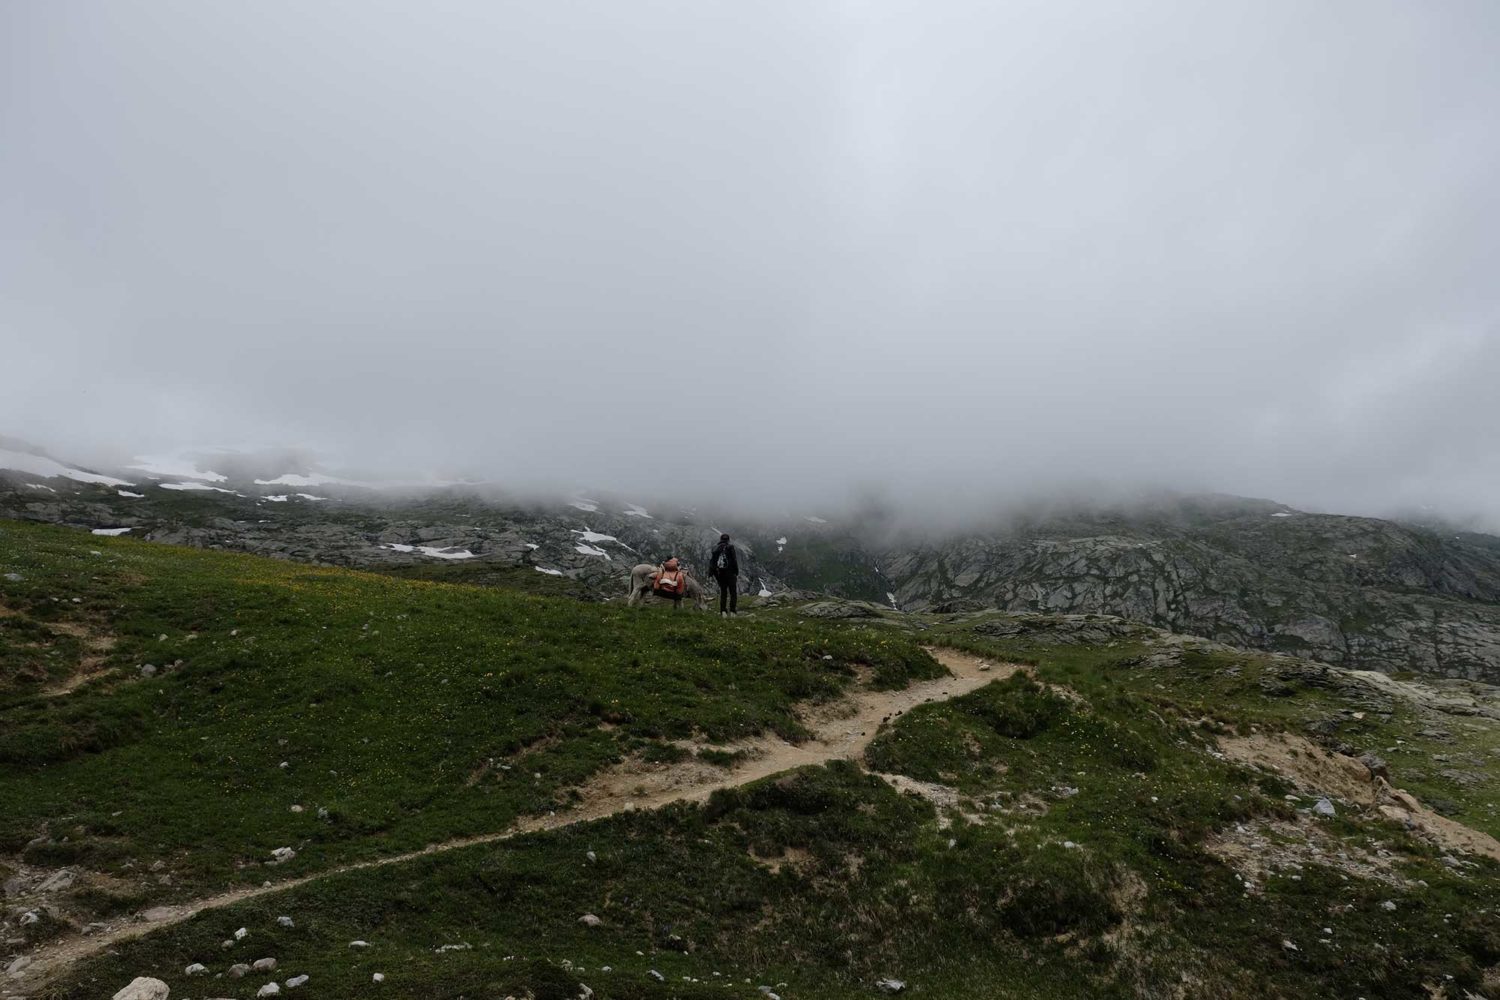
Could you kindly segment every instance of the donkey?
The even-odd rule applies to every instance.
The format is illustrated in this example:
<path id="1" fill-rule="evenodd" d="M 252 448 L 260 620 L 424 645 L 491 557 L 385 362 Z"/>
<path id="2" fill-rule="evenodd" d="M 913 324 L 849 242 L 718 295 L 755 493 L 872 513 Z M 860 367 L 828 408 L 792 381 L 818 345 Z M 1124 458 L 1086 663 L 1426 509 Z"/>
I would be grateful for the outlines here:
<path id="1" fill-rule="evenodd" d="M 658 570 L 657 566 L 642 563 L 636 565 L 631 569 L 627 605 L 634 606 L 640 601 L 641 597 L 652 593 L 652 577 Z M 706 609 L 706 591 L 694 576 L 687 575 L 684 598 L 691 599 L 696 610 L 702 611 Z M 680 607 L 682 600 L 674 600 L 674 611 Z"/>

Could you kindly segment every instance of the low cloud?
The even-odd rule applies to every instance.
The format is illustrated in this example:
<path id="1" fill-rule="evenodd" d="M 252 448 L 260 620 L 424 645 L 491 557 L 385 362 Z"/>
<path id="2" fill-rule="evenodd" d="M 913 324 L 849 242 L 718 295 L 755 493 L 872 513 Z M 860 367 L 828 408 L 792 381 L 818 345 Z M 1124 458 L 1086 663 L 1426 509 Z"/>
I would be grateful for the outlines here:
<path id="1" fill-rule="evenodd" d="M 1268 496 L 1305 507 L 1378 513 L 1423 507 L 1500 528 L 1500 425 L 1499 137 L 1500 9 L 1488 4 L 1012 4 L 634 4 L 134 3 L 99 1 L 0 10 L 0 330 L 7 362 L 0 431 L 90 458 L 214 445 L 294 448 L 346 468 L 491 478 L 518 487 L 591 487 L 783 505 L 839 504 L 871 495 L 947 508 L 986 508 L 1017 497 L 1159 486 Z"/>

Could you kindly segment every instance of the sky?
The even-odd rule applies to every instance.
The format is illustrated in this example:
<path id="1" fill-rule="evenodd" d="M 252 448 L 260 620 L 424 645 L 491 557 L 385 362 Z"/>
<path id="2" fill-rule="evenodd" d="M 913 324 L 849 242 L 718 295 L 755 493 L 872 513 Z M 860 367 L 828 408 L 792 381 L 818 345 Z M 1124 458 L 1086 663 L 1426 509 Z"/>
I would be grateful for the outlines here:
<path id="1" fill-rule="evenodd" d="M 993 504 L 1020 494 L 1154 486 L 1266 496 L 1311 509 L 1378 513 L 1424 505 L 1500 529 L 1500 11 L 1492 0 L 1175 0 L 995 2 L 491 2 L 60 0 L 0 7 L 0 431 L 75 457 L 161 453 L 192 446 L 304 448 L 341 467 L 801 504 L 881 491 L 913 503 Z"/>

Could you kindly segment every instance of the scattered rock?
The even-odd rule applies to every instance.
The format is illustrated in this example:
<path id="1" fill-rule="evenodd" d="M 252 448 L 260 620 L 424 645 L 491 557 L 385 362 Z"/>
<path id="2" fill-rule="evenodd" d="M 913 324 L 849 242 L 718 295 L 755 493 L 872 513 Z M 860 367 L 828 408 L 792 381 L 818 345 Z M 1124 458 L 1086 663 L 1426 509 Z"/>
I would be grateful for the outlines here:
<path id="1" fill-rule="evenodd" d="M 1317 800 L 1312 809 L 1315 814 L 1326 817 L 1332 817 L 1336 815 L 1335 807 L 1330 799 L 1325 797 Z"/>
<path id="2" fill-rule="evenodd" d="M 1284 938 L 1281 943 L 1282 948 L 1287 951 L 1294 952 L 1300 951 L 1297 945 L 1291 941 Z"/>
<path id="3" fill-rule="evenodd" d="M 243 963 L 237 963 L 230 966 L 226 973 L 232 978 L 242 978 L 253 970 L 249 964 Z"/>
<path id="4" fill-rule="evenodd" d="M 1397 904 L 1392 900 L 1387 900 L 1381 903 L 1381 908 L 1386 911 L 1395 911 L 1397 908 Z"/>
<path id="5" fill-rule="evenodd" d="M 247 927 L 241 927 L 234 931 L 233 937 L 236 941 L 243 940 L 249 933 Z"/>
<path id="6" fill-rule="evenodd" d="M 603 922 L 599 917 L 591 913 L 584 913 L 578 920 L 579 923 L 591 928 L 600 926 Z"/>
<path id="7" fill-rule="evenodd" d="M 1368 769 L 1372 777 L 1378 777 L 1389 780 L 1389 774 L 1388 765 L 1385 759 L 1373 753 L 1365 753 L 1359 757 L 1360 762 Z"/>
<path id="8" fill-rule="evenodd" d="M 278 984 L 273 981 L 262 986 L 257 992 L 256 996 L 260 997 L 275 996 L 280 994 L 281 990 Z"/>
<path id="9" fill-rule="evenodd" d="M 279 864 L 295 859 L 296 853 L 291 847 L 280 847 L 272 850 L 273 864 Z"/>
<path id="10" fill-rule="evenodd" d="M 16 976 L 27 967 L 31 965 L 33 960 L 30 956 L 22 955 L 10 963 L 6 968 L 6 972 L 12 976 Z"/>
<path id="11" fill-rule="evenodd" d="M 174 916 L 175 912 L 173 908 L 162 906 L 148 909 L 141 914 L 141 918 L 148 922 L 158 922 L 167 920 Z"/>
<path id="12" fill-rule="evenodd" d="M 193 976 L 206 974 L 209 970 L 202 963 L 193 963 L 184 968 L 184 975 L 189 977 Z"/>
<path id="13" fill-rule="evenodd" d="M 160 980 L 148 977 L 138 977 L 115 994 L 111 1000 L 167 1000 L 170 992 L 168 985 Z"/>
<path id="14" fill-rule="evenodd" d="M 309 981 L 310 976 L 306 974 L 302 974 L 287 980 L 284 985 L 290 989 L 298 988 Z"/>
<path id="15" fill-rule="evenodd" d="M 649 977 L 658 982 L 665 982 L 665 976 L 657 970 L 652 969 L 647 972 Z"/>
<path id="16" fill-rule="evenodd" d="M 283 915 L 277 917 L 277 923 L 283 927 L 290 928 L 294 926 L 293 918 L 287 915 Z"/>
<path id="17" fill-rule="evenodd" d="M 372 975 L 372 981 L 375 983 L 382 983 L 385 979 L 385 974 L 377 972 Z"/>
<path id="18" fill-rule="evenodd" d="M 885 993 L 892 994 L 903 992 L 906 988 L 905 981 L 889 977 L 878 980 L 876 984 L 877 988 Z"/>
<path id="19" fill-rule="evenodd" d="M 277 965 L 277 960 L 272 957 L 257 959 L 252 965 L 253 971 L 260 972 L 265 972 L 274 971 Z"/>
<path id="20" fill-rule="evenodd" d="M 371 947 L 368 941 L 360 940 L 354 940 L 349 943 L 349 947 L 354 948 L 367 948 Z"/>

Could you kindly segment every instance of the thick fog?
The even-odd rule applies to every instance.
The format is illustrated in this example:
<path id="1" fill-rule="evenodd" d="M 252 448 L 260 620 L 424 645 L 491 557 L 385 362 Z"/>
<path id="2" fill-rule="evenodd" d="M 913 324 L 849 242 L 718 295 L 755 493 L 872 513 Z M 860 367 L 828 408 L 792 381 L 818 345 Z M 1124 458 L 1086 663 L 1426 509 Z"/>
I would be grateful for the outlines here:
<path id="1" fill-rule="evenodd" d="M 1500 11 L 1492 0 L 1133 2 L 440 3 L 63 0 L 0 5 L 0 431 L 82 459 L 209 445 L 309 448 L 333 466 L 542 484 L 824 505 L 874 489 L 961 505 L 1056 489 L 1161 486 L 1265 496 L 1320 509 L 1376 512 L 1425 504 L 1500 526 Z"/>

